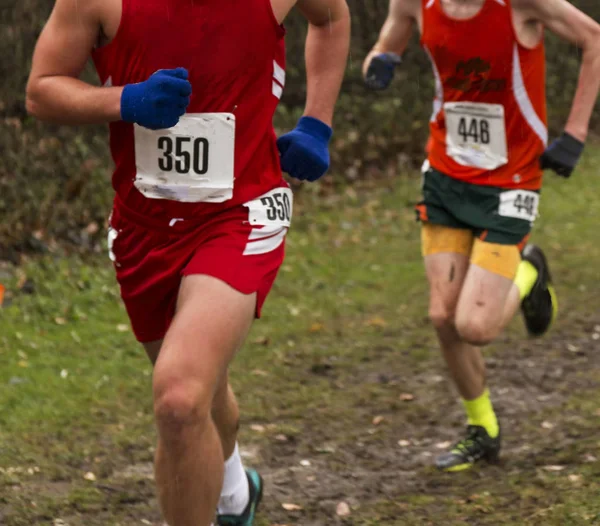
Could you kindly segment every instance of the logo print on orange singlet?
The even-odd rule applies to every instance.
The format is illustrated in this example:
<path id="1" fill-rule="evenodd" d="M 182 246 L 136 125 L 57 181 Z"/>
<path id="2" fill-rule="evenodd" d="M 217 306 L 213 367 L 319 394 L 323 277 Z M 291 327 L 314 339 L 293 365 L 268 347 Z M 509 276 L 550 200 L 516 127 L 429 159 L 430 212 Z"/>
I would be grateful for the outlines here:
<path id="1" fill-rule="evenodd" d="M 485 60 L 480 57 L 474 57 L 467 60 L 460 60 L 455 67 L 455 74 L 448 79 L 447 83 L 450 88 L 466 93 L 471 92 L 478 92 L 482 93 L 499 92 L 506 90 L 507 86 L 507 79 L 501 78 L 490 78 L 491 66 L 490 62 Z"/>

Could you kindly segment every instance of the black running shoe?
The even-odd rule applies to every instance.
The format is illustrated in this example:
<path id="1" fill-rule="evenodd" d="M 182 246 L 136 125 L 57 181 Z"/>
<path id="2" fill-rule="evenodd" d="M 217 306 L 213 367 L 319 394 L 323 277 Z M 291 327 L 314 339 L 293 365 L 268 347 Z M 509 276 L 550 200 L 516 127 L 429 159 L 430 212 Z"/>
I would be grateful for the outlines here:
<path id="1" fill-rule="evenodd" d="M 436 467 L 441 470 L 449 472 L 456 472 L 468 469 L 474 465 L 477 461 L 484 460 L 493 463 L 497 461 L 499 456 L 501 445 L 501 439 L 500 432 L 496 438 L 491 438 L 487 432 L 483 427 L 471 425 L 467 427 L 467 437 L 458 442 L 450 451 L 439 456 L 436 460 Z"/>
<path id="2" fill-rule="evenodd" d="M 529 243 L 522 251 L 522 259 L 529 262 L 535 267 L 538 272 L 538 276 L 532 289 L 528 295 L 522 301 L 521 308 L 527 330 L 531 337 L 538 337 L 547 332 L 555 318 L 558 311 L 558 305 L 556 293 L 552 283 L 549 267 L 545 256 L 542 250 L 538 247 Z"/>
<path id="3" fill-rule="evenodd" d="M 263 489 L 263 481 L 258 472 L 252 469 L 247 469 L 246 472 L 249 485 L 249 501 L 244 512 L 240 515 L 217 515 L 217 526 L 253 526 L 257 510 L 262 499 Z"/>

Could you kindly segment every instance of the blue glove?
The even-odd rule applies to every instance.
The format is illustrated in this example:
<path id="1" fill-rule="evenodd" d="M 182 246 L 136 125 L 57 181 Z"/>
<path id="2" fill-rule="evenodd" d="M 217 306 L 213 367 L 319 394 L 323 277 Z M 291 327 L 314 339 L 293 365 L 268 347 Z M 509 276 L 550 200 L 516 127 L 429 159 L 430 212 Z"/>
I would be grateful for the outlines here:
<path id="1" fill-rule="evenodd" d="M 543 170 L 550 169 L 560 176 L 569 178 L 574 170 L 584 150 L 584 145 L 585 144 L 566 132 L 563 132 L 562 136 L 555 140 L 546 150 L 540 159 L 541 166 Z"/>
<path id="2" fill-rule="evenodd" d="M 393 79 L 395 67 L 401 63 L 401 57 L 394 53 L 389 52 L 377 55 L 370 61 L 364 81 L 367 87 L 372 90 L 383 90 L 389 87 Z"/>
<path id="3" fill-rule="evenodd" d="M 305 116 L 300 119 L 295 129 L 279 138 L 277 142 L 282 170 L 291 176 L 300 180 L 316 181 L 326 173 L 330 164 L 330 157 L 328 147 L 333 131 L 329 126 L 317 119 Z"/>
<path id="4" fill-rule="evenodd" d="M 121 116 L 123 121 L 137 124 L 153 130 L 171 128 L 177 124 L 180 117 L 184 115 L 189 104 L 192 88 L 188 78 L 188 71 L 182 67 L 172 70 L 159 70 L 152 75 L 144 82 L 126 85 L 121 95 Z"/>

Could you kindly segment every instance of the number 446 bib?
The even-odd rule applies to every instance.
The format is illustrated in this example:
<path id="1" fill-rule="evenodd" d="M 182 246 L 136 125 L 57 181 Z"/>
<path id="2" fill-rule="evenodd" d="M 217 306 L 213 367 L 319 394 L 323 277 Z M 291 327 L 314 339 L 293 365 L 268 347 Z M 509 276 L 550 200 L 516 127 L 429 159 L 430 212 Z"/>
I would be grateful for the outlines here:
<path id="1" fill-rule="evenodd" d="M 485 170 L 493 170 L 508 163 L 508 158 L 504 107 L 499 104 L 476 103 L 465 102 L 449 102 L 444 104 L 444 109 L 447 133 L 446 140 L 447 155 L 459 164 Z"/>
<path id="2" fill-rule="evenodd" d="M 206 202 L 219 203 L 231 199 L 233 194 L 234 176 L 235 116 L 228 113 L 185 114 L 174 128 L 160 130 L 150 130 L 137 125 L 134 126 L 136 163 L 137 172 L 135 182 L 136 188 L 146 197 L 156 199 L 165 199 L 183 202 Z"/>

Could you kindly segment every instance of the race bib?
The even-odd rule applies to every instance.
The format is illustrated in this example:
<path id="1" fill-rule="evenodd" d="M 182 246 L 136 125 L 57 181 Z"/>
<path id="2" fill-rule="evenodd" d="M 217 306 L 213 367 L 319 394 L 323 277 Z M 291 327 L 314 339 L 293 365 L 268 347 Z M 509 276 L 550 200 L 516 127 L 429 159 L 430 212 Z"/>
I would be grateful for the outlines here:
<path id="1" fill-rule="evenodd" d="M 501 193 L 498 214 L 504 217 L 508 217 L 525 220 L 533 223 L 538 216 L 539 198 L 539 194 L 533 191 L 519 190 L 509 190 Z"/>
<path id="2" fill-rule="evenodd" d="M 447 134 L 446 139 L 447 155 L 461 165 L 487 170 L 493 170 L 508 163 L 508 157 L 504 107 L 499 104 L 451 102 L 444 104 L 445 119 Z"/>
<path id="3" fill-rule="evenodd" d="M 283 188 L 277 188 L 244 205 L 249 209 L 249 222 L 251 225 L 264 226 L 271 226 L 290 227 L 293 210 L 293 195 L 291 189 L 282 187 Z"/>
<path id="4" fill-rule="evenodd" d="M 137 174 L 134 185 L 143 195 L 149 198 L 195 203 L 202 202 L 220 203 L 231 199 L 233 194 L 234 178 L 235 115 L 226 113 L 185 114 L 174 128 L 160 130 L 150 130 L 137 125 L 134 126 L 136 163 Z"/>

